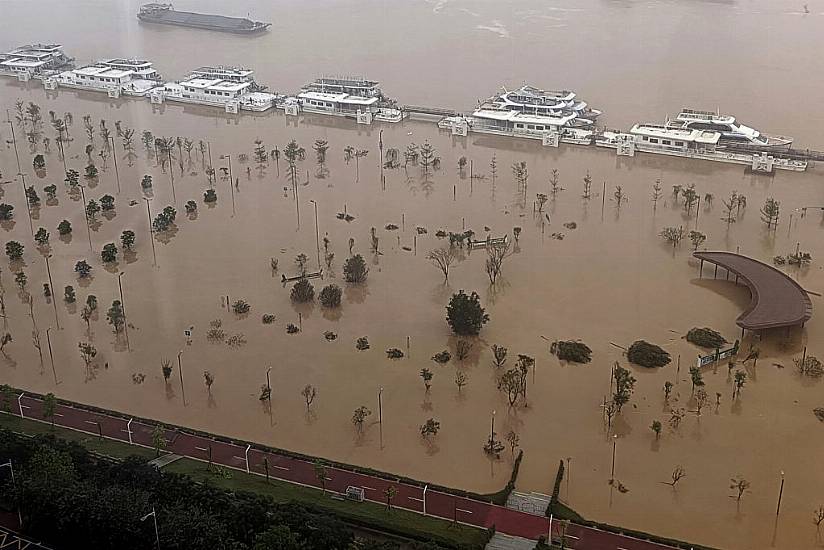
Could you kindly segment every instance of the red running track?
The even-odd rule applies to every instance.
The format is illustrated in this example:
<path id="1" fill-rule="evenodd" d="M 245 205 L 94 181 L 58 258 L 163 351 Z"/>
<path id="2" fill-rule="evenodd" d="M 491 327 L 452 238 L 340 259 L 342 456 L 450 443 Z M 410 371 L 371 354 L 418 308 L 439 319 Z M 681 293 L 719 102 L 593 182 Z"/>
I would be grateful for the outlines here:
<path id="1" fill-rule="evenodd" d="M 483 528 L 495 527 L 497 532 L 535 540 L 542 535 L 546 535 L 550 527 L 548 518 L 518 511 L 484 502 L 427 489 L 421 487 L 327 466 L 326 491 L 344 494 L 348 486 L 362 487 L 368 500 L 385 504 L 384 490 L 390 485 L 396 487 L 397 493 L 393 500 L 394 507 Z M 217 440 L 207 437 L 166 429 L 167 450 L 175 454 L 203 461 L 208 460 L 210 447 L 213 463 L 260 475 L 265 475 L 264 456 L 268 459 L 270 477 L 319 489 L 320 485 L 312 462 Z M 63 427 L 151 448 L 153 425 L 59 403 L 55 409 L 54 424 Z M 578 550 L 671 550 L 673 547 L 571 523 L 566 531 L 567 547 Z M 15 393 L 17 415 L 44 422 L 52 422 L 44 419 L 42 398 Z M 560 521 L 552 525 L 553 538 L 560 538 L 561 531 Z"/>

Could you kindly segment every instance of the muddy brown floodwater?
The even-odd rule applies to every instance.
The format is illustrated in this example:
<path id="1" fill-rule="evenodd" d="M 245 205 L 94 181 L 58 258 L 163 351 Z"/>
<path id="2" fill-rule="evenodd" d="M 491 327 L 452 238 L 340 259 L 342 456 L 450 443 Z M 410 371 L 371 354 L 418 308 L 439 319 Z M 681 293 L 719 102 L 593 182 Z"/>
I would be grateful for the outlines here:
<path id="1" fill-rule="evenodd" d="M 237 185 L 234 214 L 228 181 L 218 181 L 216 207 L 202 203 L 207 181 L 199 152 L 175 170 L 175 203 L 169 178 L 136 140 L 138 159 L 129 167 L 117 142 L 122 192 L 118 195 L 112 161 L 86 189 L 87 198 L 116 195 L 115 215 L 93 224 L 90 252 L 81 203 L 63 184 L 62 164 L 52 145 L 44 177 L 34 174 L 26 139 L 19 138 L 22 167 L 45 203 L 33 213 L 33 226 L 49 229 L 60 328 L 49 331 L 59 383 L 55 388 L 45 344 L 43 365 L 30 339 L 34 321 L 42 342 L 56 319 L 42 292 L 47 267 L 31 236 L 7 125 L 1 126 L 2 201 L 16 206 L 14 221 L 0 225 L 1 241 L 18 240 L 26 246 L 23 264 L 2 263 L 8 330 L 14 337 L 0 361 L 0 382 L 69 399 L 480 492 L 498 490 L 510 475 L 510 459 L 490 462 L 481 451 L 495 409 L 497 433 L 517 430 L 525 454 L 518 489 L 550 492 L 559 459 L 569 459 L 571 474 L 560 496 L 588 518 L 725 548 L 816 548 L 819 544 L 811 515 L 824 501 L 824 428 L 811 411 L 824 405 L 821 382 L 797 375 L 791 360 L 803 351 L 824 357 L 822 299 L 813 295 L 814 316 L 805 328 L 745 337 L 743 348 L 756 343 L 762 354 L 736 402 L 725 366 L 703 369 L 711 404 L 699 416 L 689 412 L 677 430 L 668 427 L 669 406 L 693 409 L 688 369 L 699 350 L 681 338 L 692 326 L 711 326 L 732 341 L 740 335 L 735 319 L 749 302 L 748 290 L 705 272 L 701 280 L 688 241 L 673 251 L 657 234 L 666 226 L 696 227 L 707 235 L 706 249 L 737 250 L 768 262 L 799 247 L 814 257 L 808 268 L 782 267 L 810 291 L 824 292 L 824 221 L 818 212 L 800 216 L 801 206 L 824 206 L 821 169 L 801 174 L 752 175 L 740 167 L 648 156 L 619 161 L 611 151 L 569 146 L 550 151 L 533 142 L 474 136 L 455 140 L 423 121 L 368 128 L 322 117 L 286 118 L 279 113 L 225 117 L 216 110 L 167 104 L 161 111 L 138 99 L 109 102 L 94 94 L 65 91 L 48 98 L 36 81 L 26 86 L 4 79 L 0 84 L 0 105 L 11 109 L 17 97 L 75 118 L 66 163 L 81 172 L 86 163 L 82 115 L 166 136 L 208 140 L 216 169 L 230 153 Z M 585 2 L 482 4 L 462 2 L 364 3 L 333 2 L 284 8 L 257 1 L 239 3 L 235 10 L 276 23 L 271 34 L 251 39 L 136 24 L 137 3 L 46 3 L 54 22 L 25 16 L 29 2 L 4 1 L 5 47 L 36 40 L 62 41 L 79 60 L 116 55 L 147 56 L 170 78 L 200 64 L 244 63 L 274 89 L 292 90 L 319 72 L 360 72 L 383 81 L 386 92 L 406 103 L 468 108 L 503 82 L 572 87 L 599 109 L 611 127 L 660 118 L 685 105 L 714 108 L 718 104 L 761 129 L 795 136 L 801 145 L 822 148 L 821 78 L 821 6 L 811 2 L 809 16 L 787 2 Z M 453 266 L 448 286 L 424 256 L 445 243 L 434 236 L 438 229 L 510 236 L 517 225 L 524 230 L 494 289 L 484 274 L 484 252 L 475 250 Z M 293 307 L 279 276 L 296 272 L 294 257 L 303 252 L 317 264 L 313 199 L 318 204 L 318 226 L 335 256 L 330 274 L 315 289 L 331 281 L 345 287 L 341 310 Z M 440 366 L 429 359 L 436 351 L 456 348 L 444 319 L 446 301 L 457 289 L 477 290 L 491 317 L 467 360 Z M 538 359 L 525 408 L 510 410 L 496 387 L 489 346 L 494 343 Z M 616 421 L 616 478 L 630 491 L 609 490 L 613 436 L 604 429 L 601 406 L 614 360 L 629 368 L 638 381 L 631 400 Z M 442 159 L 442 167 L 426 181 L 419 167 L 386 171 L 386 189 L 380 184 L 379 130 L 386 148 L 430 141 Z M 307 150 L 296 209 L 283 161 L 258 168 L 251 153 L 257 137 L 270 149 L 295 139 Z M 178 211 L 175 231 L 157 237 L 154 265 L 140 177 L 154 175 L 152 213 L 173 204 Z M 619 348 L 642 337 L 671 352 L 674 363 L 656 371 L 628 365 Z M 550 356 L 546 339 L 583 339 L 594 351 L 589 365 L 565 364 Z M 370 265 L 368 282 L 360 288 L 344 285 L 341 269 L 351 237 Z M 104 320 L 121 275 L 132 351 Z M 136 253 L 106 267 L 99 250 L 126 229 L 137 233 Z M 688 217 L 671 186 L 691 184 L 716 198 Z M 550 170 L 558 169 L 563 190 L 545 206 L 551 221 L 532 214 L 535 193 L 548 193 Z M 206 341 L 210 321 L 220 319 L 227 336 L 242 334 L 247 343 L 235 348 Z M 728 228 L 720 201 L 735 190 L 746 195 L 748 205 Z M 768 196 L 781 201 L 778 230 L 767 232 L 758 211 Z M 319 180 L 311 144 L 317 139 L 329 140 L 328 177 Z M 79 311 L 89 293 L 97 296 L 101 307 L 88 336 Z M 12 273 L 24 269 L 34 301 L 34 320 L 16 287 Z M 77 348 L 87 338 L 97 347 L 96 370 L 88 377 Z M 349 418 L 360 404 L 374 411 L 364 435 L 358 438 Z M 530 169 L 525 201 L 517 189 L 509 166 L 524 160 Z M 421 441 L 417 427 L 431 416 L 442 423 L 432 446 Z M 221 306 L 223 296 L 250 302 L 252 313 L 241 319 Z M 180 351 L 186 404 L 176 368 L 168 385 L 161 374 L 161 359 L 176 363 Z M 271 415 L 257 399 L 269 366 L 273 391 Z M 731 497 L 730 479 L 740 474 L 752 483 L 740 502 Z M 484 179 L 460 178 L 456 164 L 465 155 Z M 370 150 L 358 167 L 342 159 L 347 145 Z M 93 266 L 92 280 L 79 283 L 72 266 L 83 258 Z M 309 415 L 299 391 L 308 383 L 319 391 Z M 181 2 L 178 9 L 221 10 L 222 2 Z M 675 491 L 663 483 L 677 465 L 688 472 Z M 59 240 L 56 226 L 64 218 L 75 227 L 71 240 Z M 68 306 L 60 297 L 65 285 L 74 285 L 79 303 Z M 376 227 L 382 255 L 369 253 L 369 228 Z M 662 180 L 663 197 L 655 210 L 650 197 L 655 179 Z M 383 387 L 383 437 L 376 422 L 378 388 Z M 435 373 L 427 396 L 418 371 L 426 366 Z M 58 204 L 46 204 L 44 185 L 57 184 Z M 786 479 L 779 520 L 775 516 L 781 470 Z M 586 171 L 594 181 L 591 200 L 581 198 Z M 405 359 L 387 360 L 386 348 L 408 349 Z M 469 377 L 461 393 L 453 382 L 457 368 Z M 187 216 L 182 205 L 190 198 L 198 203 L 197 216 Z M 658 418 L 665 426 L 659 442 L 648 426 Z M 367 335 L 372 349 L 358 352 L 354 340 Z M 621 185 L 629 200 L 617 207 L 614 187 Z M 303 331 L 289 336 L 284 328 L 301 318 Z M 202 375 L 207 369 L 216 378 L 209 396 Z M 676 384 L 669 405 L 664 402 L 664 382 Z M 423 28 L 427 39 L 394 39 Z M 494 154 L 499 170 L 493 185 L 489 165 Z M 356 218 L 350 224 L 335 217 L 345 209 Z M 270 326 L 260 322 L 265 312 L 277 316 Z M 191 346 L 182 334 L 194 325 Z M 416 226 L 429 230 L 415 241 Z"/>

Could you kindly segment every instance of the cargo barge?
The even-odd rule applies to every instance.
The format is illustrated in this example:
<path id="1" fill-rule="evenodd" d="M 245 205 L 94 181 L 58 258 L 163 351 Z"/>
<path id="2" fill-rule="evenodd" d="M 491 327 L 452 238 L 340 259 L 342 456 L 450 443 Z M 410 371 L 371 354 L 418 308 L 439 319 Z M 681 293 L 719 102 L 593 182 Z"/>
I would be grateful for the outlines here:
<path id="1" fill-rule="evenodd" d="M 242 18 L 182 11 L 175 10 L 172 4 L 152 3 L 141 6 L 137 17 L 141 22 L 179 26 L 239 34 L 253 34 L 265 32 L 271 24 Z"/>

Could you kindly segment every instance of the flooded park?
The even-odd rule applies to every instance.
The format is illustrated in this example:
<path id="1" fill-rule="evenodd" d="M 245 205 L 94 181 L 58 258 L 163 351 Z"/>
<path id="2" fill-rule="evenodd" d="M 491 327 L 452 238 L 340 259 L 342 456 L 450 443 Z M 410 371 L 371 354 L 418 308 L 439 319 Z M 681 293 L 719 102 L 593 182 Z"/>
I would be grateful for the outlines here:
<path id="1" fill-rule="evenodd" d="M 824 268 L 824 178 L 821 166 L 763 175 L 744 166 L 642 153 L 627 159 L 606 149 L 479 134 L 459 138 L 423 119 L 362 126 L 351 120 L 307 113 L 295 118 L 281 112 L 226 114 L 219 108 L 165 103 L 66 89 L 47 93 L 39 81 L 24 82 L 0 79 L 0 202 L 15 207 L 0 229 L 7 256 L 0 261 L 4 320 L 0 383 L 61 398 L 480 493 L 496 492 L 509 480 L 513 456 L 508 448 L 495 460 L 484 452 L 493 416 L 498 439 L 513 431 L 524 454 L 517 490 L 550 493 L 560 460 L 567 466 L 560 499 L 586 518 L 724 549 L 824 547 L 814 520 L 824 501 L 824 418 L 821 374 L 796 368 L 801 355 L 824 358 Z M 73 7 L 47 2 L 63 22 L 22 21 L 23 2 L 9 2 L 7 13 L 23 22 L 4 37 L 4 47 L 44 39 L 60 41 L 84 60 L 116 55 L 149 57 L 164 74 L 180 74 L 197 65 L 224 63 L 256 67 L 256 79 L 275 89 L 295 89 L 323 72 L 365 73 L 403 103 L 466 110 L 504 83 L 573 86 L 605 113 L 599 124 L 624 128 L 639 120 L 660 120 L 687 105 L 730 111 L 756 127 L 795 137 L 795 148 L 824 148 L 819 102 L 824 68 L 807 45 L 821 42 L 824 6 L 810 6 L 810 15 L 784 2 L 584 2 L 481 4 L 441 1 L 359 5 L 366 15 L 350 17 L 351 2 L 326 2 L 323 17 L 295 2 L 270 34 L 242 41 L 221 35 L 206 43 L 184 31 L 138 26 L 135 3 Z M 814 314 L 805 326 L 743 333 L 735 321 L 751 304 L 749 288 L 692 256 L 694 249 L 737 252 L 775 266 L 809 292 Z M 489 317 L 477 336 L 458 337 L 446 322 L 446 305 L 458 291 L 476 292 Z M 733 366 L 722 360 L 702 367 L 697 389 L 690 371 L 698 356 L 714 353 L 685 339 L 694 327 L 710 327 L 741 347 Z M 639 339 L 661 346 L 672 360 L 661 368 L 647 368 L 628 362 L 626 348 Z M 536 360 L 513 406 L 500 381 L 522 354 Z M 466 243 L 467 230 L 475 240 L 507 238 L 507 249 L 495 278 L 488 273 L 489 252 Z M 621 411 L 609 410 L 616 362 L 636 380 Z M 592 350 L 589 363 L 562 361 L 549 350 L 558 341 L 582 341 Z M 344 263 L 362 255 L 369 272 L 361 282 L 346 282 Z M 293 300 L 294 283 L 315 272 L 313 300 Z M 248 0 L 240 9 L 277 22 L 274 7 Z M 319 294 L 329 284 L 341 288 L 340 306 L 325 307 Z M 106 313 L 121 296 L 125 325 L 115 330 Z M 707 40 L 676 48 L 699 20 Z M 426 27 L 428 39 L 402 45 L 393 37 Z M 429 418 L 441 423 L 437 436 L 422 438 L 420 428 Z M 447 278 L 430 255 L 438 250 L 450 256 Z M 113 207 L 87 213 L 87 203 L 113 196 Z M 93 11 L 118 23 L 117 30 L 102 27 L 88 15 Z M 644 44 L 620 39 L 627 32 L 653 33 Z M 492 345 L 509 349 L 505 365 L 496 367 Z M 359 430 L 352 412 L 363 405 L 371 412 Z M 22 258 L 7 254 L 10 240 L 24 245 Z M 118 248 L 112 262 L 100 256 L 108 242 Z M 123 248 L 122 232 L 133 231 L 134 245 Z M 92 269 L 85 277 L 75 267 L 84 259 Z M 292 140 L 304 153 L 287 158 Z M 69 169 L 78 172 L 79 186 L 66 179 Z M 177 215 L 155 222 L 167 206 Z M 57 228 L 66 219 L 73 229 L 64 235 Z M 96 296 L 97 309 L 86 310 L 89 295 Z M 680 242 L 663 237 L 678 230 Z"/>

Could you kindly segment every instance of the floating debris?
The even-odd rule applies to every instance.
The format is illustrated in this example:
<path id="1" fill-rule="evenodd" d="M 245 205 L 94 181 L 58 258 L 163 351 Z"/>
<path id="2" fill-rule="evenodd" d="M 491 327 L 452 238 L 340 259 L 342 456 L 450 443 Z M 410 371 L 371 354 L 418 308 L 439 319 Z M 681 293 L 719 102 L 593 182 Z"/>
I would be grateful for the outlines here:
<path id="1" fill-rule="evenodd" d="M 299 332 L 300 330 L 297 326 L 291 323 L 289 323 L 286 328 L 287 335 L 288 334 L 294 334 Z"/>
<path id="2" fill-rule="evenodd" d="M 398 229 L 399 228 L 397 225 L 393 224 L 390 223 L 385 226 L 385 229 L 389 231 L 393 231 Z"/>
<path id="3" fill-rule="evenodd" d="M 335 332 L 331 331 L 324 331 L 324 336 L 327 341 L 333 341 L 337 339 L 337 335 Z"/>
<path id="4" fill-rule="evenodd" d="M 432 358 L 432 360 L 439 364 L 445 364 L 451 359 L 451 355 L 448 350 L 444 350 L 435 354 Z"/>
<path id="5" fill-rule="evenodd" d="M 568 222 L 563 224 L 564 227 L 570 230 L 573 230 L 577 228 L 577 223 L 575 222 Z"/>
<path id="6" fill-rule="evenodd" d="M 395 348 L 390 348 L 386 350 L 387 357 L 391 359 L 399 359 L 404 357 L 404 353 L 399 349 Z"/>
<path id="7" fill-rule="evenodd" d="M 370 345 L 367 337 L 361 337 L 357 339 L 355 348 L 360 351 L 368 350 L 370 347 Z"/>

